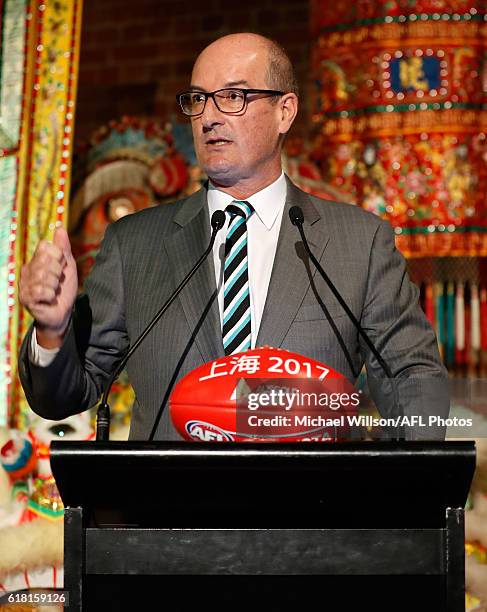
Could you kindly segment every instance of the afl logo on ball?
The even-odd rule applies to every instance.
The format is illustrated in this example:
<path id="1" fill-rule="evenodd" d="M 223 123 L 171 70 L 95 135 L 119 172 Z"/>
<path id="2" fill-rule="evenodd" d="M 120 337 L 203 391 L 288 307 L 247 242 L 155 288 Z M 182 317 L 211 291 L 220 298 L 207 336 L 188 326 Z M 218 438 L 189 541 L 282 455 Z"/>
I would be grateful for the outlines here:
<path id="1" fill-rule="evenodd" d="M 196 440 L 212 442 L 224 442 L 226 441 L 233 442 L 234 438 L 227 432 L 212 424 L 201 421 L 188 421 L 185 426 L 186 431 L 190 437 Z"/>

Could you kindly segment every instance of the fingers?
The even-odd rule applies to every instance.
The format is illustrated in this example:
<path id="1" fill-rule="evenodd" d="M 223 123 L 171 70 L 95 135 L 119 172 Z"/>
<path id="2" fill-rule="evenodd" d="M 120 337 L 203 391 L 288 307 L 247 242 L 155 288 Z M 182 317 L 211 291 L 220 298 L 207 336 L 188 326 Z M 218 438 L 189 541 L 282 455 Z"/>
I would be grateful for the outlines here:
<path id="1" fill-rule="evenodd" d="M 57 293 L 57 289 L 46 285 L 37 284 L 32 287 L 31 291 L 31 295 L 33 306 L 36 306 L 42 304 L 51 304 L 55 302 Z"/>
<path id="2" fill-rule="evenodd" d="M 39 244 L 30 263 L 27 266 L 30 282 L 37 284 L 44 283 L 52 284 L 53 280 L 49 281 L 49 278 L 53 277 L 59 281 L 60 280 L 67 262 L 64 252 L 57 246 L 47 241 L 43 240 Z"/>
<path id="3" fill-rule="evenodd" d="M 64 273 L 67 263 L 64 251 L 57 245 L 43 239 L 38 245 L 30 262 L 22 268 L 19 284 L 19 298 L 22 304 L 31 311 L 34 316 L 37 307 L 41 304 L 53 304 L 56 300 L 57 295 L 64 277 Z M 72 258 L 71 252 L 69 246 L 69 254 Z"/>
<path id="4" fill-rule="evenodd" d="M 33 267 L 29 268 L 29 264 L 22 268 L 19 283 L 19 298 L 22 304 L 29 309 L 35 317 L 36 306 L 42 303 L 53 303 L 56 298 L 56 293 L 59 286 L 60 278 L 44 270 L 40 270 Z"/>
<path id="5" fill-rule="evenodd" d="M 61 281 L 63 273 L 61 268 L 59 272 L 51 270 L 44 268 L 46 269 L 36 269 L 31 276 L 30 281 L 34 287 L 45 287 L 50 288 L 55 291 L 57 291 Z"/>
<path id="6" fill-rule="evenodd" d="M 65 265 L 65 260 L 61 263 L 42 254 L 35 262 L 33 260 L 28 270 L 31 280 L 36 283 L 52 283 L 52 278 L 59 280 L 62 276 Z"/>
<path id="7" fill-rule="evenodd" d="M 46 265 L 52 260 L 56 261 L 61 264 L 65 264 L 65 253 L 59 246 L 46 240 L 41 240 L 38 245 L 34 253 L 34 255 L 29 265 L 38 263 Z"/>

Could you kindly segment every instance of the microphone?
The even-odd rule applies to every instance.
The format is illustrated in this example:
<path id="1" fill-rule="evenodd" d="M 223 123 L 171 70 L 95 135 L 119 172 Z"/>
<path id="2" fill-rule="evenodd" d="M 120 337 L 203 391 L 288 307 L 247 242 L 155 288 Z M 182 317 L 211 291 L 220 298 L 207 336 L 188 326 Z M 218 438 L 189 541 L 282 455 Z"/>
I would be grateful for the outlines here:
<path id="1" fill-rule="evenodd" d="M 292 206 L 289 211 L 289 216 L 291 221 L 294 226 L 298 227 L 299 230 L 302 231 L 302 225 L 304 221 L 304 216 L 302 210 L 299 206 Z"/>
<path id="2" fill-rule="evenodd" d="M 209 244 L 207 248 L 190 271 L 178 286 L 169 298 L 156 314 L 137 339 L 120 363 L 111 376 L 107 384 L 97 411 L 96 441 L 107 441 L 109 438 L 110 414 L 110 409 L 107 399 L 113 384 L 120 374 L 129 360 L 143 341 L 185 286 L 207 258 L 213 247 L 217 233 L 221 230 L 225 223 L 225 213 L 221 210 L 216 210 L 211 217 L 211 222 L 212 232 Z"/>
<path id="3" fill-rule="evenodd" d="M 301 236 L 305 249 L 311 260 L 345 312 L 377 360 L 386 376 L 390 380 L 393 393 L 393 403 L 400 416 L 404 416 L 397 394 L 397 390 L 393 381 L 394 377 L 390 368 L 374 345 L 370 338 L 352 312 L 345 301 L 312 252 L 307 241 L 303 228 L 304 216 L 302 210 L 299 206 L 292 206 L 289 211 L 289 216 L 292 224 L 297 227 Z M 396 439 L 400 439 L 399 432 Z"/>

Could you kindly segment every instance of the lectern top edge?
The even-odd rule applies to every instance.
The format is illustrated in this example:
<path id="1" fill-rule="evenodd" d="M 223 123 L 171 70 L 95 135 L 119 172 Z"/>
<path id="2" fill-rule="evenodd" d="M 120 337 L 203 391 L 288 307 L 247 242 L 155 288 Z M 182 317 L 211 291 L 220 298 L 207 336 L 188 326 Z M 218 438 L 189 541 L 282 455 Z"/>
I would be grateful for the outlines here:
<path id="1" fill-rule="evenodd" d="M 401 458 L 425 456 L 440 456 L 445 457 L 463 455 L 475 459 L 475 445 L 473 441 L 466 441 L 428 442 L 423 441 L 355 442 L 314 443 L 236 443 L 230 442 L 209 443 L 199 442 L 144 442 L 122 441 L 100 442 L 81 442 L 54 441 L 51 446 L 51 453 L 56 456 L 68 454 L 82 456 L 95 454 L 99 457 L 136 456 L 140 458 L 161 455 L 173 457 L 217 457 L 222 456 L 246 458 L 265 456 L 269 458 L 276 457 L 283 458 L 297 456 L 301 458 L 325 456 L 329 458 L 334 457 L 352 457 L 358 455 L 370 458 L 387 456 Z"/>

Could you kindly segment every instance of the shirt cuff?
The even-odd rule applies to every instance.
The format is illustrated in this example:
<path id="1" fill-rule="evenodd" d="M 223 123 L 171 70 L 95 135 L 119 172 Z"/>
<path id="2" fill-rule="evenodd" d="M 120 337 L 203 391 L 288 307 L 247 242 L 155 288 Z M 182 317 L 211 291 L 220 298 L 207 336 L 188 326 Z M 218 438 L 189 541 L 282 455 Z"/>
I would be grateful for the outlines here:
<path id="1" fill-rule="evenodd" d="M 50 365 L 53 361 L 60 349 L 59 348 L 47 349 L 39 345 L 37 341 L 36 330 L 34 326 L 30 342 L 28 354 L 30 362 L 35 366 L 46 367 Z"/>

